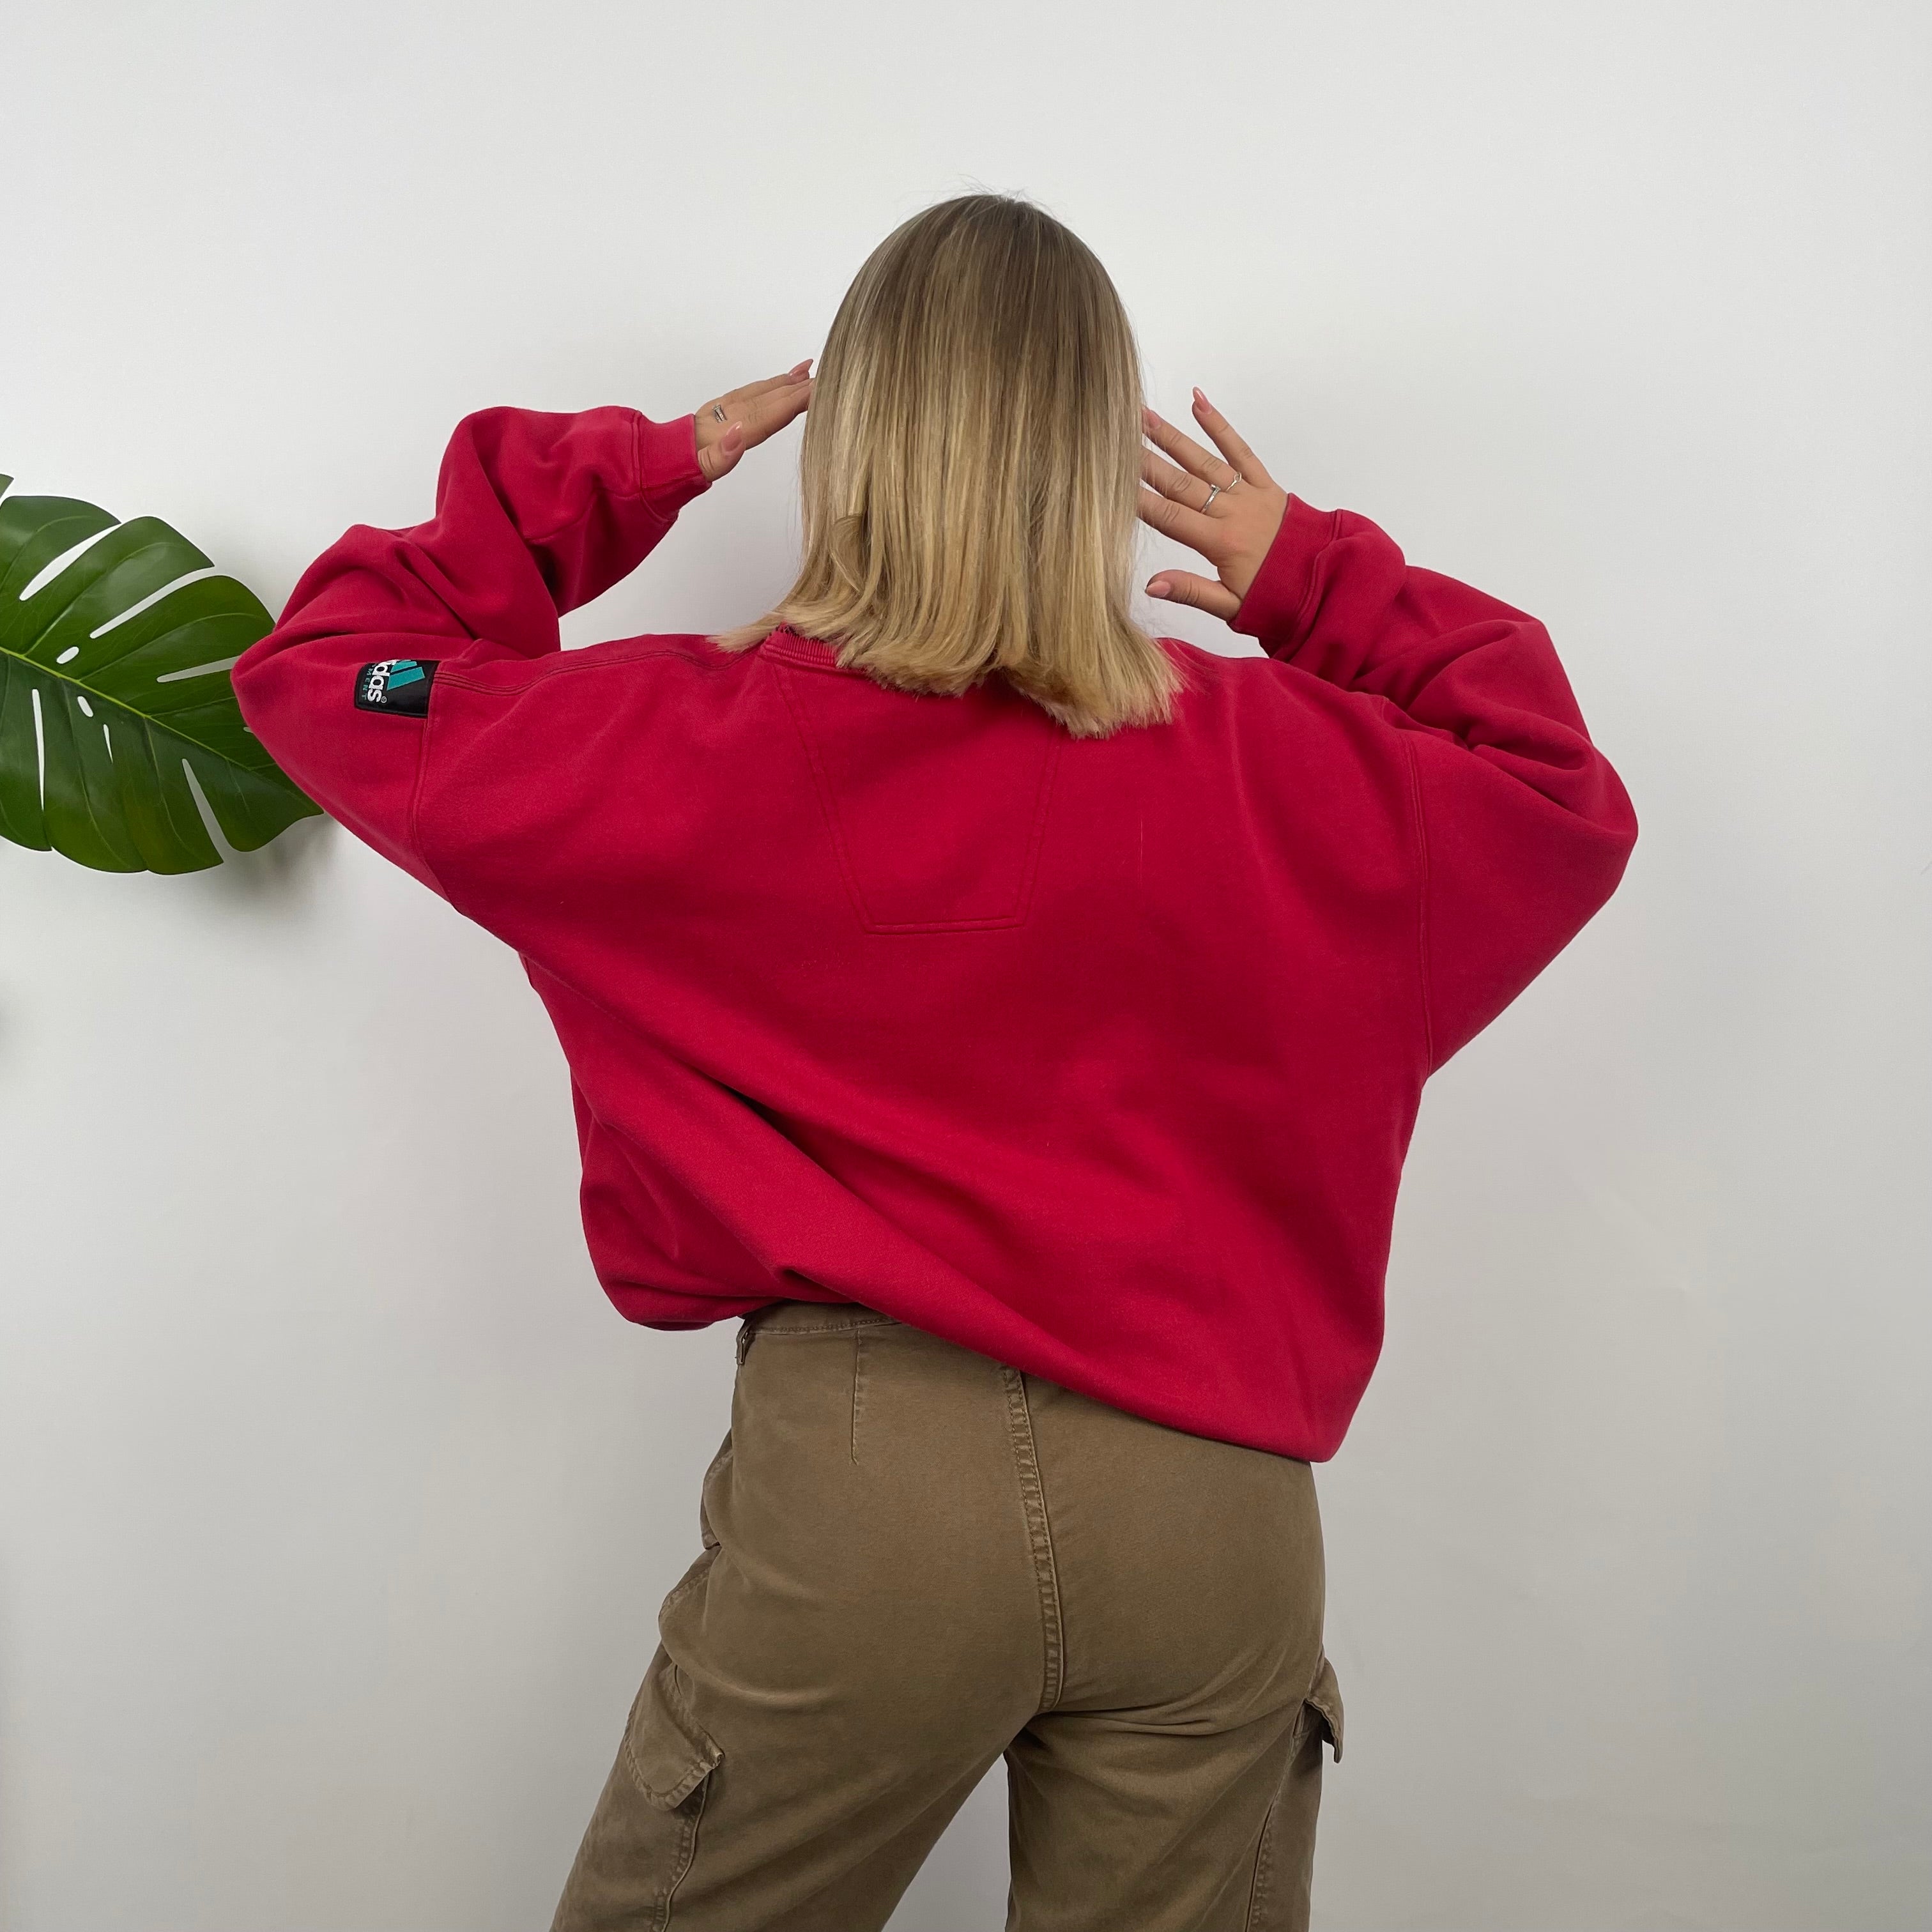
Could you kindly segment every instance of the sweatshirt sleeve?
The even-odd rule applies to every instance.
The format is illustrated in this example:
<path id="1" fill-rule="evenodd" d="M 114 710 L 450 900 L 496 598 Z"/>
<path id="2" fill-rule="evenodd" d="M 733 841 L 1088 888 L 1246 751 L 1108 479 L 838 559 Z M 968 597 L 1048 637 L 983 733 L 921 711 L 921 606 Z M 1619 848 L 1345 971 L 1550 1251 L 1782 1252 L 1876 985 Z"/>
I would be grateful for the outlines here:
<path id="1" fill-rule="evenodd" d="M 356 835 L 439 892 L 442 890 L 416 842 L 413 818 L 430 693 L 437 675 L 506 658 L 536 658 L 560 650 L 560 616 L 596 597 L 628 574 L 666 534 L 682 505 L 708 487 L 698 461 L 693 418 L 657 424 L 628 408 L 607 407 L 568 415 L 497 407 L 470 416 L 457 427 L 442 460 L 431 520 L 404 530 L 354 526 L 304 573 L 275 628 L 237 661 L 232 678 L 244 722 L 302 789 Z"/>
<path id="2" fill-rule="evenodd" d="M 1346 511 L 1319 512 L 1293 496 L 1268 557 L 1232 622 L 1280 662 L 1386 702 L 1410 766 L 1422 869 L 1420 941 L 1429 1072 L 1438 1068 L 1513 1001 L 1609 898 L 1621 879 L 1637 835 L 1636 814 L 1618 775 L 1593 743 L 1546 630 L 1534 618 L 1454 579 L 1408 565 L 1395 542 L 1367 518 Z"/>

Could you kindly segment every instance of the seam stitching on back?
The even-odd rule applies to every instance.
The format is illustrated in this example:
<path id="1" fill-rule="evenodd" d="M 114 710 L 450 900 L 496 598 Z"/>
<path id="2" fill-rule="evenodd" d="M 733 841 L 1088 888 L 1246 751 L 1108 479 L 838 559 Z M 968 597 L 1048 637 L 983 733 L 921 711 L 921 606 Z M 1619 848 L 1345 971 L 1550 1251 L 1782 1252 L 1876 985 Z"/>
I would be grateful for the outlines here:
<path id="1" fill-rule="evenodd" d="M 782 668 L 776 674 L 780 694 L 796 730 L 812 773 L 823 817 L 832 842 L 837 864 L 854 910 L 863 928 L 872 930 L 874 925 L 865 904 L 845 843 L 842 826 L 830 795 L 829 778 L 824 768 L 817 744 Z"/>
<path id="2" fill-rule="evenodd" d="M 1022 1371 L 1002 1364 L 1008 1400 L 1010 1430 L 1034 1569 L 1041 1618 L 1044 1654 L 1044 1676 L 1040 1709 L 1043 1712 L 1056 1707 L 1064 1684 L 1064 1643 L 1056 1567 L 1038 1455 Z"/>
<path id="3" fill-rule="evenodd" d="M 1280 1797 L 1278 1790 L 1266 1814 L 1258 1846 L 1248 1909 L 1244 1922 L 1244 1932 L 1256 1932 L 1262 1924 L 1260 1913 L 1266 1901 L 1271 1862 L 1273 1829 Z"/>
<path id="4" fill-rule="evenodd" d="M 878 917 L 866 904 L 817 737 L 781 670 L 776 680 L 804 749 L 843 881 L 856 914 L 864 930 L 878 936 L 1010 929 L 1024 926 L 1030 914 L 1046 826 L 1066 734 L 1061 730 L 1050 740 L 1039 780 L 1012 909 L 1006 913 L 947 920 L 886 921 Z M 824 667 L 802 664 L 782 652 L 773 652 L 774 662 L 807 671 Z"/>
<path id="5" fill-rule="evenodd" d="M 539 654 L 541 668 L 531 676 L 514 684 L 486 683 L 461 672 L 439 673 L 439 681 L 449 687 L 460 688 L 488 696 L 518 695 L 557 676 L 615 669 L 658 659 L 674 659 L 709 676 L 729 667 L 724 661 L 713 662 L 674 647 L 652 646 L 625 655 L 589 659 L 589 650 L 548 651 Z"/>

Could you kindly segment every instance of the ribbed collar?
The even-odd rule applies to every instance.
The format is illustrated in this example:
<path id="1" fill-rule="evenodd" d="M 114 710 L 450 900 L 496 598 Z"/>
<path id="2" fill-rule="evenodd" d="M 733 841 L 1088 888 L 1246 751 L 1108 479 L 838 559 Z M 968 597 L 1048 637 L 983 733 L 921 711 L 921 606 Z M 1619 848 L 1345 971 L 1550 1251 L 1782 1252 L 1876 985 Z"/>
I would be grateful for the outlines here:
<path id="1" fill-rule="evenodd" d="M 848 675 L 863 676 L 868 674 L 859 667 L 838 664 L 836 648 L 821 640 L 806 638 L 786 626 L 778 626 L 764 640 L 759 647 L 760 652 L 812 668 L 840 671 Z"/>

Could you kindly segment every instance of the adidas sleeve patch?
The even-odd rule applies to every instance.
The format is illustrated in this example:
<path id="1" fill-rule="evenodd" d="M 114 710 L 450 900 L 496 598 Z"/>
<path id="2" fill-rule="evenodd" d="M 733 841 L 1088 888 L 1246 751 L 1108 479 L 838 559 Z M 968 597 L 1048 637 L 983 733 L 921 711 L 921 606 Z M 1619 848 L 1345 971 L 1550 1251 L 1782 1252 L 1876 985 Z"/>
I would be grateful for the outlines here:
<path id="1" fill-rule="evenodd" d="M 383 660 L 364 665 L 356 675 L 353 703 L 357 709 L 418 718 L 425 716 L 438 661 L 403 658 Z"/>

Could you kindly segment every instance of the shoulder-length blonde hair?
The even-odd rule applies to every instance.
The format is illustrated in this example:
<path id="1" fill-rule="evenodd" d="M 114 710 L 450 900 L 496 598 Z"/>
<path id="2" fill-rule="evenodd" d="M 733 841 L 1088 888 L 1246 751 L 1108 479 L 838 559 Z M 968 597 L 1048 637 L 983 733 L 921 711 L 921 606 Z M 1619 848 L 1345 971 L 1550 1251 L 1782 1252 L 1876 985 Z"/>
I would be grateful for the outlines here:
<path id="1" fill-rule="evenodd" d="M 1095 255 L 1064 225 L 1029 202 L 975 194 L 931 206 L 896 230 L 867 260 L 841 303 L 820 358 L 800 454 L 804 554 L 794 586 L 764 619 L 712 639 L 726 650 L 749 649 L 780 626 L 835 647 L 839 661 L 900 689 L 956 694 L 997 671 L 1078 736 L 1104 736 L 1122 725 L 1165 722 L 1185 680 L 1172 656 L 1130 620 L 1142 446 L 1142 387 L 1136 344 L 1119 295 Z"/>

